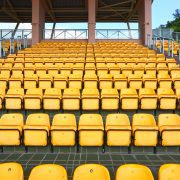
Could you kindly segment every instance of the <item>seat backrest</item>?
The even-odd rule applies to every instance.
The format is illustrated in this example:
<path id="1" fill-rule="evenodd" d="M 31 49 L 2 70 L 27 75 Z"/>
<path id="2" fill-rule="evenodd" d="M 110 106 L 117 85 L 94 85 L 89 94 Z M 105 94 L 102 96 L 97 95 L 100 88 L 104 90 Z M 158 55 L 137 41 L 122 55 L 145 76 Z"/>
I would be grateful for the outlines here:
<path id="1" fill-rule="evenodd" d="M 158 126 L 169 125 L 179 125 L 180 127 L 180 116 L 177 114 L 160 114 L 158 117 Z"/>
<path id="2" fill-rule="evenodd" d="M 44 126 L 46 126 L 50 127 L 50 124 L 49 115 L 44 113 L 34 113 L 36 114 L 31 114 L 27 117 L 26 124 L 27 125 Z"/>
<path id="3" fill-rule="evenodd" d="M 17 125 L 23 127 L 24 123 L 24 119 L 22 114 L 18 113 L 12 113 L 8 114 L 3 114 L 0 119 L 0 125 Z"/>
<path id="4" fill-rule="evenodd" d="M 132 126 L 139 125 L 154 126 L 156 126 L 156 122 L 153 115 L 149 114 L 135 114 L 133 115 Z"/>
<path id="5" fill-rule="evenodd" d="M 79 126 L 84 125 L 84 126 L 89 125 L 94 125 L 103 126 L 103 122 L 102 117 L 100 114 L 82 114 L 80 117 L 79 122 Z"/>
<path id="6" fill-rule="evenodd" d="M 130 125 L 130 123 L 128 115 L 124 114 L 108 114 L 106 118 L 106 125 Z"/>
<path id="7" fill-rule="evenodd" d="M 9 162 L 11 163 L 4 163 L 0 164 L 0 179 L 3 180 L 24 180 L 24 176 L 23 169 L 21 165 L 17 163 Z"/>
<path id="8" fill-rule="evenodd" d="M 180 164 L 165 164 L 161 166 L 159 170 L 158 176 L 158 180 L 176 180 L 180 179 Z"/>
<path id="9" fill-rule="evenodd" d="M 109 172 L 107 168 L 101 165 L 97 164 L 83 164 L 85 165 L 81 165 L 75 169 L 73 176 L 73 180 L 110 180 L 110 177 Z"/>
<path id="10" fill-rule="evenodd" d="M 31 94 L 34 95 L 42 95 L 43 94 L 43 90 L 39 88 L 34 88 L 32 89 L 28 89 L 26 93 L 26 94 L 31 95 Z"/>
<path id="11" fill-rule="evenodd" d="M 55 179 L 64 180 L 68 180 L 67 175 L 67 173 L 64 167 L 59 165 L 53 164 L 42 164 L 44 165 L 40 165 L 33 168 L 30 174 L 29 179 L 30 180 L 41 180 L 39 179 L 48 180 L 57 180 Z"/>
<path id="12" fill-rule="evenodd" d="M 116 177 L 115 180 L 154 180 L 154 178 L 150 169 L 147 167 L 143 165 L 133 164 L 126 164 L 121 166 L 117 169 L 116 173 Z"/>
<path id="13" fill-rule="evenodd" d="M 76 126 L 76 118 L 74 114 L 56 114 L 53 119 L 52 125 L 63 125 Z"/>

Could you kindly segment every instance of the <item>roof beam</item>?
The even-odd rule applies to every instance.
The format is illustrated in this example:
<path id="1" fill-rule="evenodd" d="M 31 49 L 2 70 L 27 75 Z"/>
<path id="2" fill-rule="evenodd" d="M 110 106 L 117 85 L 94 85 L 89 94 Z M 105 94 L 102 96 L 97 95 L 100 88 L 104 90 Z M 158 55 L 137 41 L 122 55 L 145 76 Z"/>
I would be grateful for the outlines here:
<path id="1" fill-rule="evenodd" d="M 14 10 L 13 6 L 10 0 L 6 0 L 5 2 L 5 6 L 1 8 L 3 11 L 13 19 L 18 22 L 22 22 L 21 21 L 17 15 L 17 14 Z"/>
<path id="2" fill-rule="evenodd" d="M 46 11 L 51 18 L 53 22 L 56 22 L 55 15 L 54 14 L 50 9 L 46 1 L 47 0 L 41 0 L 42 3 Z"/>
<path id="3" fill-rule="evenodd" d="M 132 9 L 129 13 L 127 17 L 125 18 L 125 22 L 128 22 L 129 20 L 137 10 L 137 9 L 140 4 L 142 0 L 135 0 L 137 1 L 132 2 Z"/>
<path id="4" fill-rule="evenodd" d="M 120 3 L 106 5 L 99 8 L 100 9 L 108 8 L 121 5 L 129 3 L 133 1 L 134 0 L 127 0 L 129 1 L 118 2 Z"/>

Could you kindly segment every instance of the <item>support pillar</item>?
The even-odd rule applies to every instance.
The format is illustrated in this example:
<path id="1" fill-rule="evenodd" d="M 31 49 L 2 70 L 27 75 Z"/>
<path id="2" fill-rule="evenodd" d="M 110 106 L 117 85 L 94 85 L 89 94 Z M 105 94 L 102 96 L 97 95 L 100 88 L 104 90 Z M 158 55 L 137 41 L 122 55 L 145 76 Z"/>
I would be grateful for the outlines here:
<path id="1" fill-rule="evenodd" d="M 150 44 L 152 40 L 152 0 L 139 0 L 142 2 L 140 3 L 139 4 L 138 10 L 139 20 L 139 25 L 140 35 L 141 41 L 143 45 L 148 45 L 148 35 L 150 39 Z"/>
<path id="2" fill-rule="evenodd" d="M 32 45 L 40 42 L 43 38 L 43 32 L 45 24 L 45 11 L 43 6 L 41 0 L 32 0 Z"/>
<path id="3" fill-rule="evenodd" d="M 95 38 L 96 34 L 95 36 L 96 19 L 96 0 L 88 0 L 88 42 L 91 43 L 95 43 Z"/>

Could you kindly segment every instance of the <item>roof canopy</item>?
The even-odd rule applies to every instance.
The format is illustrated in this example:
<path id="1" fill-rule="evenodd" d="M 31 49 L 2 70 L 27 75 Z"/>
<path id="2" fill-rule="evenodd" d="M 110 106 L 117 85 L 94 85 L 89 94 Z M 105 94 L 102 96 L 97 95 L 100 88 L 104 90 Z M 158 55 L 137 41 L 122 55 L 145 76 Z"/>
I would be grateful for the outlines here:
<path id="1" fill-rule="evenodd" d="M 47 22 L 88 22 L 88 0 L 42 0 L 43 5 L 46 11 L 46 15 L 45 20 Z M 136 0 L 97 0 L 96 19 L 97 22 L 138 22 L 138 16 L 135 10 L 136 6 Z M 31 0 L 0 0 L 0 22 L 20 22 L 24 23 L 32 21 L 32 4 Z"/>

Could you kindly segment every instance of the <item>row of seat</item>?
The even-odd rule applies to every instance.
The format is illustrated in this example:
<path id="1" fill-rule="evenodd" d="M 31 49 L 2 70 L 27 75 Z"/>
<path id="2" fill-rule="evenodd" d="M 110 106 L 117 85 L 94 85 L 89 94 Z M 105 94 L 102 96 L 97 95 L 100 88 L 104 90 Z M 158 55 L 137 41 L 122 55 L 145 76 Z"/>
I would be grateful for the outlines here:
<path id="1" fill-rule="evenodd" d="M 104 74 L 98 75 L 91 73 L 85 74 L 84 76 L 80 74 L 55 74 L 54 70 L 48 72 L 51 74 L 45 74 L 41 72 L 35 74 L 29 69 L 24 75 L 18 72 L 14 72 L 10 77 L 4 74 L 0 74 L 0 87 L 4 89 L 19 88 L 23 87 L 25 89 L 36 88 L 40 88 L 45 89 L 54 87 L 55 88 L 65 89 L 66 88 L 72 88 L 79 89 L 88 88 L 92 89 L 97 88 L 101 89 L 114 88 L 118 90 L 128 88 L 138 89 L 145 88 L 150 88 L 155 90 L 159 88 L 176 89 L 180 89 L 180 74 L 172 74 L 172 76 L 165 73 L 156 75 L 157 77 L 153 75 L 147 74 L 139 75 L 141 74 L 131 74 L 127 75 L 128 77 L 124 74 Z"/>
<path id="2" fill-rule="evenodd" d="M 53 118 L 52 125 L 50 125 L 50 120 L 49 115 L 44 113 L 29 114 L 24 125 L 23 114 L 5 114 L 1 116 L 0 123 L 0 146 L 18 146 L 22 144 L 25 146 L 47 146 L 49 142 L 53 146 L 73 146 L 77 144 L 79 146 L 103 146 L 106 144 L 109 146 L 130 146 L 131 144 L 135 146 L 149 146 L 156 147 L 157 145 L 166 146 L 180 146 L 180 116 L 177 114 L 160 114 L 158 117 L 158 121 L 157 125 L 153 115 L 149 114 L 133 114 L 132 125 L 130 125 L 130 120 L 126 114 L 108 114 L 104 125 L 102 117 L 100 114 L 82 114 L 79 119 L 78 126 L 77 125 L 75 114 L 56 114 Z"/>
<path id="3" fill-rule="evenodd" d="M 66 170 L 63 166 L 56 164 L 43 164 L 36 166 L 32 169 L 28 178 L 28 180 L 68 180 L 68 175 Z M 75 180 L 109 180 L 111 179 L 110 174 L 108 170 L 105 166 L 98 164 L 83 164 L 75 168 L 72 179 Z M 154 180 L 154 177 L 151 171 L 147 166 L 138 164 L 126 164 L 119 166 L 116 171 L 115 180 L 133 180 L 131 179 L 138 180 L 138 179 L 145 180 Z M 23 167 L 18 163 L 12 162 L 10 163 L 4 163 L 0 164 L 0 179 L 3 180 L 11 179 L 16 180 L 24 180 L 24 178 Z M 158 180 L 176 180 L 180 179 L 180 164 L 164 164 L 160 166 L 158 174 Z"/>
<path id="4" fill-rule="evenodd" d="M 153 89 L 139 89 L 139 95 L 135 89 L 121 89 L 120 94 L 117 89 L 102 89 L 100 93 L 98 89 L 83 89 L 82 93 L 81 95 L 80 90 L 76 89 L 69 88 L 63 90 L 63 95 L 61 89 L 52 88 L 46 89 L 44 93 L 42 89 L 38 88 L 31 89 L 27 89 L 26 94 L 22 88 L 16 89 L 13 88 L 8 90 L 6 94 L 4 89 L 0 89 L 0 108 L 11 109 L 38 109 L 57 110 L 61 109 L 66 110 L 96 110 L 100 109 L 105 110 L 118 110 L 119 108 L 128 110 L 144 109 L 173 109 L 179 109 L 180 89 L 176 89 L 176 96 L 172 89 L 165 89 L 159 88 L 157 91 L 157 95 Z"/>

